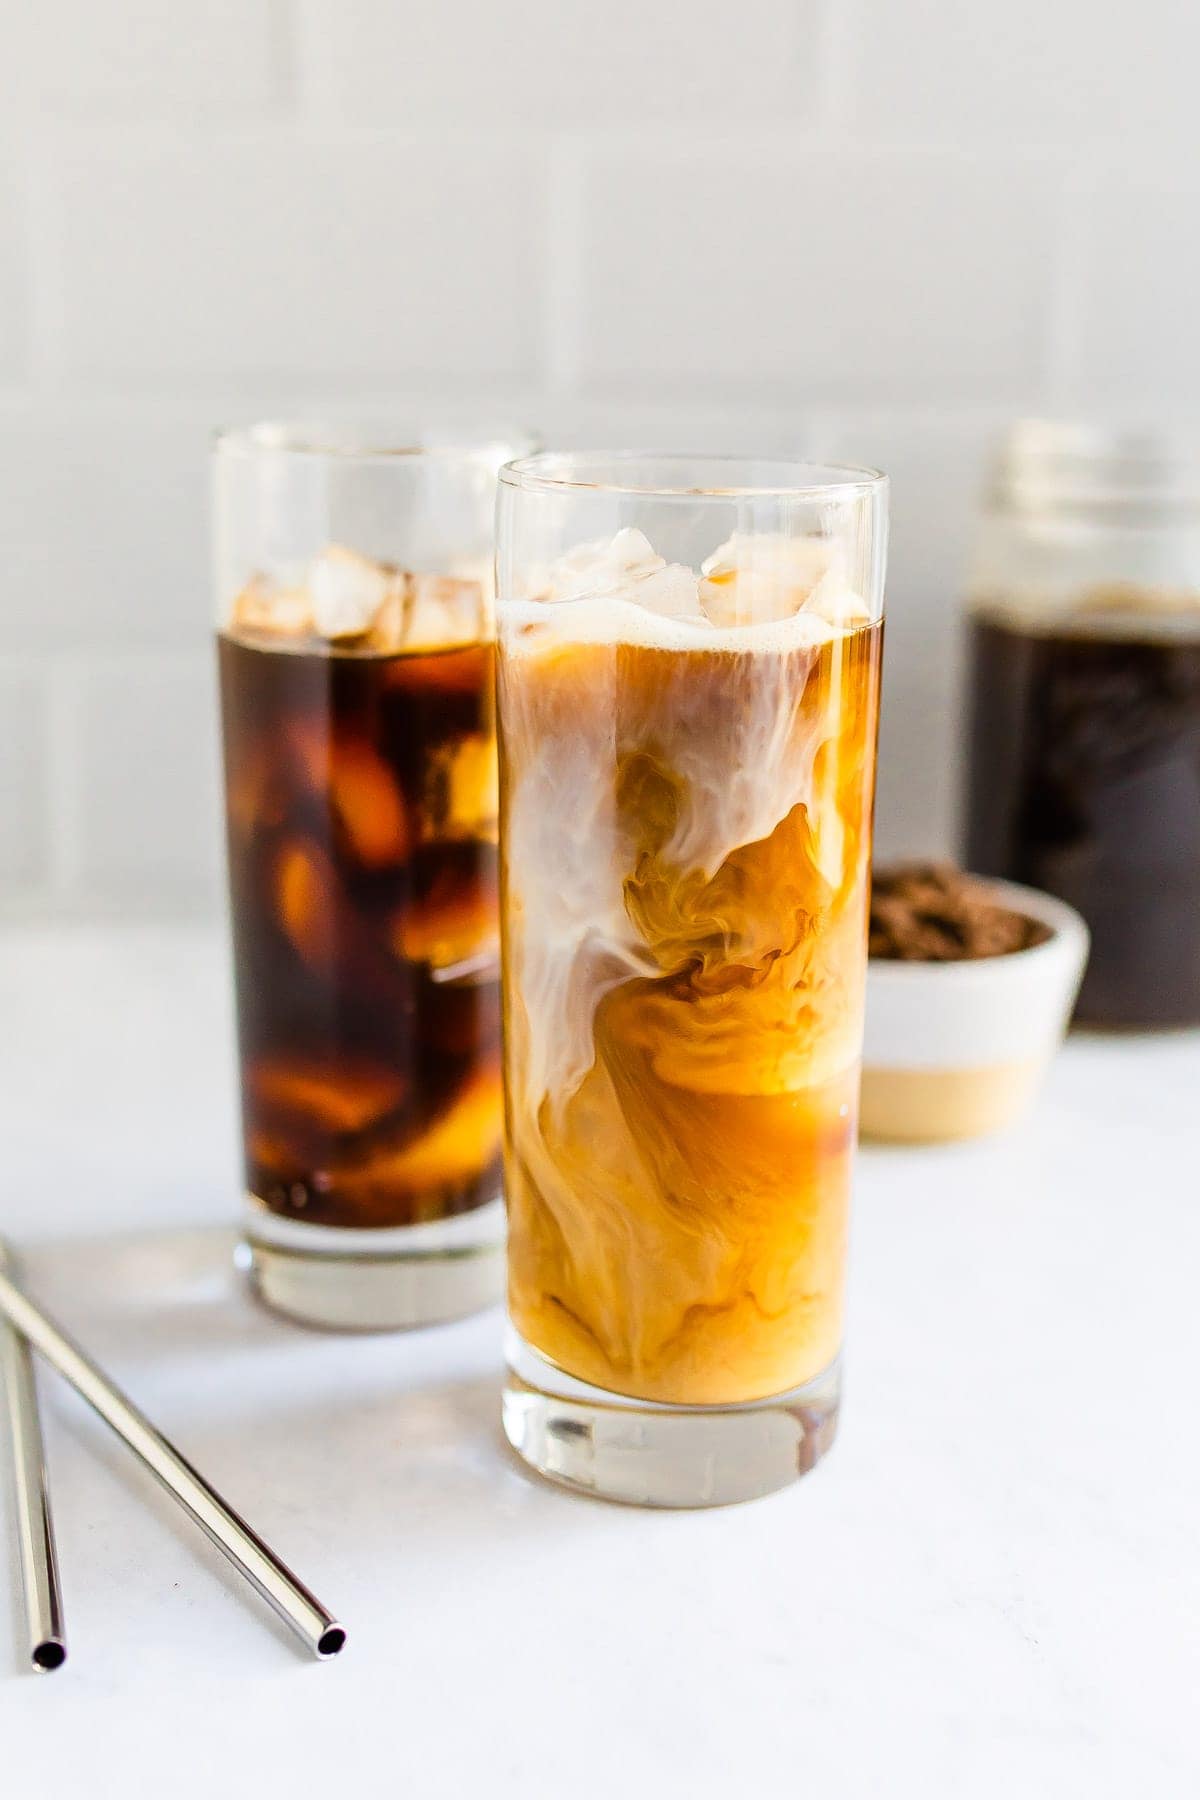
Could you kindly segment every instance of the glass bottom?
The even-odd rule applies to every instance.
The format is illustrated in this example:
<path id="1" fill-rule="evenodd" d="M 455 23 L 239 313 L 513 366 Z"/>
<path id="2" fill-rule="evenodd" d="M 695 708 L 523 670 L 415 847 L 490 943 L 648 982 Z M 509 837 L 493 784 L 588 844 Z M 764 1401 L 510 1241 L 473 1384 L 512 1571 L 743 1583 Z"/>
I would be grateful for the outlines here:
<path id="1" fill-rule="evenodd" d="M 271 1309 L 303 1323 L 332 1330 L 369 1332 L 410 1328 L 459 1318 L 498 1303 L 504 1292 L 504 1203 L 499 1197 L 479 1209 L 443 1221 L 391 1229 L 342 1231 L 275 1218 L 254 1201 L 236 1259 L 257 1297 Z"/>
<path id="2" fill-rule="evenodd" d="M 718 1506 L 760 1497 L 800 1479 L 828 1452 L 836 1434 L 840 1400 L 840 1360 L 799 1389 L 740 1405 L 674 1406 L 625 1398 L 571 1378 L 538 1354 L 510 1325 L 506 1340 L 508 1375 L 503 1396 L 503 1428 L 512 1448 L 543 1477 L 579 1492 L 632 1505 L 671 1508 Z"/>

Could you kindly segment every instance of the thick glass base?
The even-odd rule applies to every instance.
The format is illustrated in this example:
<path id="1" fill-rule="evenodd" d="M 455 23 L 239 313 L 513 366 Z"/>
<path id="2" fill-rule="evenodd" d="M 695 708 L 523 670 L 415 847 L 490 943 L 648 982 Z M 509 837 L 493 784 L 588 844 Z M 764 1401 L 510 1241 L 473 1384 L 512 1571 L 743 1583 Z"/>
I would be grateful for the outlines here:
<path id="1" fill-rule="evenodd" d="M 674 1406 L 625 1398 L 575 1380 L 541 1357 L 509 1326 L 506 1345 L 509 1372 L 503 1395 L 503 1426 L 509 1442 L 524 1461 L 548 1479 L 592 1496 L 642 1506 L 692 1508 L 722 1505 L 759 1497 L 799 1479 L 827 1453 L 836 1433 L 840 1396 L 840 1365 L 836 1362 L 802 1388 L 742 1405 Z"/>
<path id="2" fill-rule="evenodd" d="M 342 1231 L 278 1219 L 253 1203 L 237 1259 L 257 1296 L 270 1308 L 306 1324 L 334 1330 L 370 1332 L 410 1328 L 458 1318 L 498 1303 L 504 1290 L 504 1210 L 498 1198 L 480 1209 L 435 1223 L 375 1231 Z"/>

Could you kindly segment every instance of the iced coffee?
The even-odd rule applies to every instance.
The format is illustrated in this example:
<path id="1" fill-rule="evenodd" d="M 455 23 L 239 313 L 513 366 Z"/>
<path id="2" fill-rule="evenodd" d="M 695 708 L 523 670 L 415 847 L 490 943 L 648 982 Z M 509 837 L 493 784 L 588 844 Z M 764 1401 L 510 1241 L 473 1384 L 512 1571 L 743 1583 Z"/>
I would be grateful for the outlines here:
<path id="1" fill-rule="evenodd" d="M 1088 921 L 1093 944 L 1074 1016 L 1080 1024 L 1131 1027 L 1183 1026 L 1200 1023 L 1200 594 L 1120 585 L 1097 585 L 1056 606 L 1022 595 L 977 595 L 970 624 L 970 749 L 966 820 L 967 855 L 974 870 L 1043 887 L 1076 907 Z"/>
<path id="2" fill-rule="evenodd" d="M 962 820 L 963 858 L 972 870 L 1044 889 L 1081 912 L 1090 931 L 1091 949 L 1075 1012 L 1077 1023 L 1105 1028 L 1142 1029 L 1200 1025 L 1200 459 L 1190 438 L 1170 430 L 1137 430 L 1037 419 L 1016 422 L 995 445 L 977 526 L 969 577 L 968 763 Z"/>
<path id="3" fill-rule="evenodd" d="M 254 445 L 226 453 L 224 513 L 237 544 L 218 634 L 249 1246 L 255 1283 L 268 1302 L 313 1322 L 350 1327 L 413 1323 L 466 1310 L 492 1297 L 502 1258 L 497 779 L 490 540 L 495 468 L 422 457 L 308 461 L 300 449 L 273 456 Z M 342 524 L 347 530 L 297 555 L 278 527 L 281 489 L 307 532 Z M 461 523 L 447 501 L 458 483 L 470 504 Z M 462 553 L 444 539 L 447 519 L 463 533 Z"/>
<path id="4" fill-rule="evenodd" d="M 479 580 L 424 578 L 378 567 L 335 545 L 316 560 L 304 587 L 281 594 L 258 580 L 239 597 L 218 643 L 229 803 L 227 816 L 248 1189 L 264 1209 L 326 1227 L 378 1227 L 419 1223 L 471 1209 L 499 1192 L 500 1083 L 496 862 L 496 770 L 492 710 L 492 645 L 485 640 L 484 594 Z"/>
<path id="5" fill-rule="evenodd" d="M 737 533 L 697 567 L 667 561 L 640 530 L 629 528 L 560 557 L 526 598 L 503 598 L 499 609 L 510 1317 L 522 1343 L 567 1377 L 623 1397 L 690 1407 L 749 1402 L 803 1388 L 833 1365 L 841 1345 L 844 1263 L 859 1070 L 873 784 L 882 625 L 837 543 L 821 536 Z"/>

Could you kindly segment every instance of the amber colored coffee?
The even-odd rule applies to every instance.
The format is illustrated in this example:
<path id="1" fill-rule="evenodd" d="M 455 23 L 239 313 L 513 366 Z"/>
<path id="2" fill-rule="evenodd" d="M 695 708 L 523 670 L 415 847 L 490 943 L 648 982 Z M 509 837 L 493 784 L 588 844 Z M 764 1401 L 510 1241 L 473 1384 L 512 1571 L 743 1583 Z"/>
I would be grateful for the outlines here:
<path id="1" fill-rule="evenodd" d="M 554 637 L 550 608 L 544 649 L 514 630 L 501 645 L 507 1080 L 510 1316 L 525 1342 L 567 1374 L 625 1395 L 680 1404 L 740 1402 L 797 1388 L 831 1365 L 841 1345 L 845 1247 L 856 1117 L 881 626 L 875 624 L 792 649 L 679 649 Z"/>

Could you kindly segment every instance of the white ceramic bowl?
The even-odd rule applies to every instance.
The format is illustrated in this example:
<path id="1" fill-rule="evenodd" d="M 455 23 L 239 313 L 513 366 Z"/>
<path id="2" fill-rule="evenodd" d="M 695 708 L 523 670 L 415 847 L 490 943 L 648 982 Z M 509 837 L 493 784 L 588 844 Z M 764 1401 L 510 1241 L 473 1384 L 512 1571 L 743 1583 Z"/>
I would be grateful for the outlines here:
<path id="1" fill-rule="evenodd" d="M 895 1141 L 926 1142 L 972 1137 L 1007 1125 L 1026 1108 L 1067 1028 L 1088 953 L 1089 935 L 1081 916 L 1067 905 L 1033 888 L 979 878 L 979 883 L 998 904 L 1043 922 L 1054 934 L 1039 946 L 995 957 L 940 963 L 873 959 L 869 962 L 860 1127 L 865 1137 Z"/>

